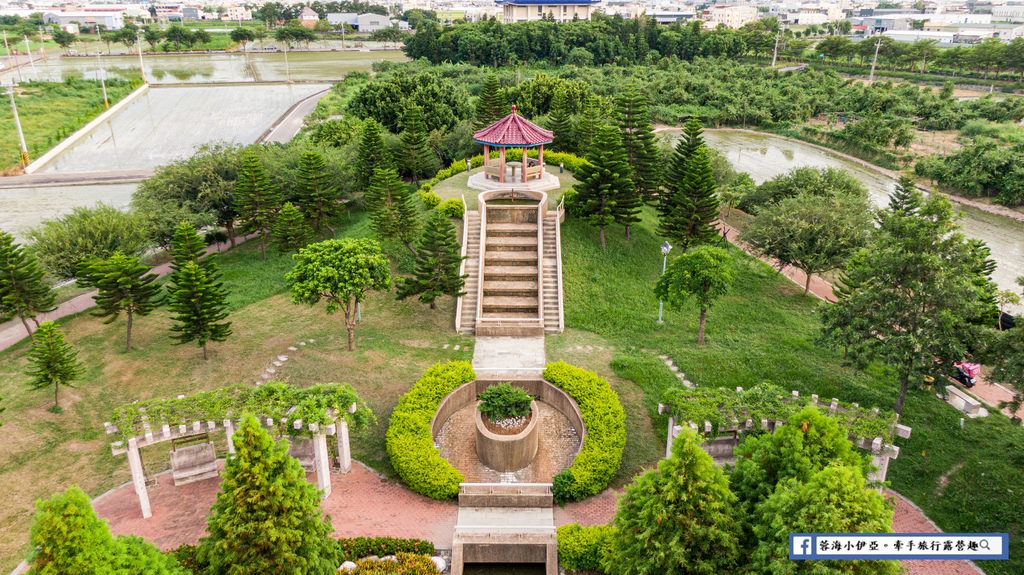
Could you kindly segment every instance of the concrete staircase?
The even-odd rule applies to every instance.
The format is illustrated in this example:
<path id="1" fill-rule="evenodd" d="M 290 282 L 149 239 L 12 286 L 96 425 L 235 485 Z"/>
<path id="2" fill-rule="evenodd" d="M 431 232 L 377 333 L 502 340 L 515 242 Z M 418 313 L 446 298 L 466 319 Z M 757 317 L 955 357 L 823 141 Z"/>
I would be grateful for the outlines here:
<path id="1" fill-rule="evenodd" d="M 499 224 L 488 224 L 484 257 L 482 317 L 521 318 L 538 318 L 538 242 L 537 223 L 503 223 Z"/>
<path id="2" fill-rule="evenodd" d="M 557 214 L 551 213 L 544 217 L 542 233 L 543 245 L 542 275 L 543 279 L 543 310 L 544 332 L 550 334 L 562 332 L 562 297 L 560 281 L 560 252 L 558 244 L 559 238 L 558 228 L 559 224 Z"/>
<path id="3" fill-rule="evenodd" d="M 469 274 L 464 286 L 465 296 L 459 298 L 460 320 L 456 330 L 463 334 L 473 334 L 475 329 L 480 276 L 479 275 L 480 241 L 481 225 L 479 211 L 467 211 L 464 216 L 464 225 L 467 226 L 466 233 L 466 255 L 468 259 L 464 261 L 463 274 Z"/>

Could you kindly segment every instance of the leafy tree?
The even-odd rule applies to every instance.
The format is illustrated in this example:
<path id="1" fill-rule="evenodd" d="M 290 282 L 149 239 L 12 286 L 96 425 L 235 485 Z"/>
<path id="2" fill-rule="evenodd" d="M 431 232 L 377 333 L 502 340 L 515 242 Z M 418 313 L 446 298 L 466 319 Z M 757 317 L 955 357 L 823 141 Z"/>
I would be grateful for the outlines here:
<path id="1" fill-rule="evenodd" d="M 329 175 L 326 170 L 326 163 L 322 154 L 313 150 L 308 150 L 301 156 L 298 172 L 298 178 L 296 182 L 296 200 L 306 219 L 311 222 L 318 234 L 326 226 L 334 233 L 328 222 L 341 214 L 343 207 L 339 202 L 340 195 L 337 187 L 331 183 Z"/>
<path id="2" fill-rule="evenodd" d="M 104 259 L 116 252 L 132 255 L 141 255 L 150 244 L 145 222 L 139 214 L 123 211 L 113 206 L 100 203 L 93 207 L 75 207 L 71 212 L 53 220 L 44 221 L 41 225 L 28 231 L 27 236 L 33 242 L 32 251 L 46 270 L 61 279 L 69 279 L 74 277 L 80 263 L 96 258 Z"/>
<path id="3" fill-rule="evenodd" d="M 163 35 L 166 40 L 174 44 L 175 47 L 175 51 L 180 51 L 181 44 L 188 44 L 191 40 L 191 33 L 183 27 L 179 25 L 170 25 Z"/>
<path id="4" fill-rule="evenodd" d="M 660 189 L 660 159 L 650 118 L 647 99 L 631 82 L 629 86 L 616 100 L 619 130 L 622 136 L 623 146 L 631 172 L 631 178 L 637 191 L 645 201 L 651 200 Z"/>
<path id="5" fill-rule="evenodd" d="M 658 233 L 676 243 L 685 252 L 689 247 L 715 240 L 718 234 L 713 225 L 719 215 L 719 206 L 712 169 L 706 147 L 700 146 L 688 157 L 688 145 L 685 140 L 680 140 L 672 155 L 664 189 L 659 197 L 658 209 L 661 214 Z"/>
<path id="6" fill-rule="evenodd" d="M 296 264 L 292 270 L 286 274 L 285 278 L 292 295 L 292 303 L 313 305 L 326 298 L 326 312 L 331 314 L 340 309 L 344 312 L 350 352 L 355 350 L 354 334 L 357 304 L 365 300 L 367 293 L 372 290 L 378 291 L 390 289 L 391 282 L 389 260 L 382 254 L 379 242 L 368 239 L 336 239 L 313 244 L 303 249 L 295 256 Z"/>
<path id="7" fill-rule="evenodd" d="M 78 39 L 76 35 L 67 31 L 58 29 L 54 31 L 51 37 L 55 43 L 67 52 L 67 51 Z"/>
<path id="8" fill-rule="evenodd" d="M 271 573 L 333 575 L 337 569 L 330 517 L 321 514 L 319 490 L 306 480 L 305 473 L 297 460 L 289 456 L 287 441 L 276 442 L 250 414 L 241 423 L 233 438 L 236 454 L 226 462 L 221 488 L 208 519 L 208 535 L 200 541 L 200 556 L 209 561 L 208 573 L 212 575 L 241 575 Z"/>
<path id="9" fill-rule="evenodd" d="M 408 188 L 401 180 L 394 168 L 377 169 L 365 197 L 371 223 L 370 227 L 382 242 L 392 238 L 398 238 L 416 257 L 417 251 L 411 244 L 419 225 L 411 193 Z"/>
<path id="10" fill-rule="evenodd" d="M 786 199 L 766 207 L 743 229 L 742 238 L 761 254 L 777 261 L 779 267 L 792 266 L 806 273 L 805 296 L 809 293 L 809 285 L 814 275 L 841 267 L 858 250 L 865 245 L 872 225 L 868 203 L 864 198 L 849 195 L 826 198 L 805 195 Z"/>
<path id="11" fill-rule="evenodd" d="M 391 165 L 391 161 L 384 143 L 379 124 L 371 117 L 364 122 L 362 134 L 359 145 L 355 168 L 355 172 L 358 190 L 368 191 L 378 169 L 388 169 Z"/>
<path id="12" fill-rule="evenodd" d="M 418 188 L 420 176 L 427 177 L 437 172 L 439 165 L 437 157 L 427 142 L 427 134 L 424 126 L 420 107 L 415 104 L 410 104 L 403 115 L 403 124 L 402 141 L 404 151 L 407 155 L 405 164 L 411 173 L 414 183 Z"/>
<path id="13" fill-rule="evenodd" d="M 490 74 L 487 78 L 476 106 L 476 121 L 474 125 L 476 130 L 482 129 L 498 121 L 511 113 L 510 106 L 498 82 L 496 75 Z"/>
<path id="14" fill-rule="evenodd" d="M 554 97 L 547 120 L 547 128 L 553 132 L 553 142 L 549 145 L 553 151 L 572 153 L 577 149 L 573 141 L 571 118 L 568 108 L 567 96 L 564 90 L 557 90 Z"/>
<path id="15" fill-rule="evenodd" d="M 733 278 L 733 269 L 728 254 L 724 249 L 712 246 L 702 245 L 676 258 L 668 267 L 655 286 L 655 295 L 677 310 L 682 308 L 690 298 L 694 298 L 700 310 L 700 319 L 697 344 L 702 346 L 704 338 L 706 314 L 718 298 L 729 292 Z"/>
<path id="16" fill-rule="evenodd" d="M 909 202 L 897 201 L 877 214 L 878 227 L 872 231 L 867 247 L 853 256 L 847 266 L 847 274 L 857 289 L 839 302 L 822 308 L 823 342 L 848 346 L 850 357 L 861 366 L 878 359 L 898 378 L 900 390 L 895 406 L 896 413 L 901 414 L 907 391 L 911 383 L 917 384 L 935 370 L 936 360 L 947 366 L 962 359 L 967 350 L 967 343 L 976 339 L 970 321 L 984 312 L 981 300 L 984 290 L 975 283 L 975 268 L 980 265 L 979 254 L 964 238 L 948 200 L 939 194 L 923 201 L 920 192 L 912 190 Z"/>
<path id="17" fill-rule="evenodd" d="M 417 250 L 416 265 L 413 278 L 397 278 L 397 299 L 401 300 L 417 294 L 421 302 L 430 305 L 430 309 L 436 309 L 436 298 L 446 295 L 458 297 L 466 294 L 461 291 L 469 274 L 460 276 L 459 269 L 463 259 L 455 228 L 451 221 L 437 210 L 433 210 L 422 232 Z"/>
<path id="18" fill-rule="evenodd" d="M 281 203 L 281 197 L 278 187 L 271 182 L 268 174 L 254 153 L 250 152 L 245 155 L 236 186 L 235 207 L 240 217 L 244 220 L 242 227 L 244 233 L 258 232 L 260 236 L 261 256 L 266 261 L 265 246 L 265 236 L 272 231 Z"/>
<path id="19" fill-rule="evenodd" d="M 217 276 L 211 276 L 204 267 L 195 261 L 187 261 L 169 284 L 170 296 L 170 310 L 176 314 L 171 320 L 176 323 L 170 329 L 175 334 L 170 336 L 179 345 L 195 341 L 198 347 L 202 347 L 204 360 L 208 359 L 207 343 L 211 341 L 225 341 L 232 332 L 230 328 L 231 322 L 222 322 L 228 315 L 226 301 L 227 294 L 220 283 L 216 281 Z"/>
<path id="20" fill-rule="evenodd" d="M 588 158 L 590 164 L 584 164 L 579 167 L 576 176 L 579 181 L 574 187 L 579 215 L 600 229 L 600 242 L 603 250 L 606 248 L 604 227 L 614 222 L 625 223 L 629 239 L 629 225 L 639 220 L 639 200 L 632 182 L 629 178 L 630 172 L 622 145 L 618 130 L 608 126 L 602 126 L 599 131 L 597 140 L 591 154 Z"/>
<path id="21" fill-rule="evenodd" d="M 614 522 L 617 529 L 610 538 L 614 551 L 603 566 L 605 571 L 617 575 L 631 575 L 731 573 L 738 567 L 740 555 L 738 517 L 735 509 L 736 497 L 729 489 L 728 480 L 709 455 L 702 450 L 695 433 L 687 429 L 674 441 L 671 458 L 660 461 L 656 470 L 648 470 L 627 485 L 625 495 L 620 499 Z"/>
<path id="22" fill-rule="evenodd" d="M 53 322 L 43 322 L 32 336 L 32 342 L 27 354 L 29 363 L 24 373 L 33 379 L 27 383 L 36 389 L 53 387 L 54 395 L 54 411 L 59 410 L 58 393 L 61 384 L 72 388 L 71 382 L 78 378 L 84 370 L 82 362 L 77 361 L 78 351 L 70 344 L 65 342 L 64 335 Z"/>
<path id="23" fill-rule="evenodd" d="M 302 213 L 290 202 L 284 204 L 273 230 L 273 236 L 279 250 L 283 253 L 290 253 L 302 248 L 312 240 L 313 230 L 306 224 Z"/>
<path id="24" fill-rule="evenodd" d="M 141 265 L 138 258 L 116 253 L 106 260 L 96 260 L 84 266 L 79 275 L 79 285 L 96 288 L 99 292 L 94 297 L 97 309 L 90 313 L 96 317 L 106 317 L 104 324 L 113 323 L 123 311 L 127 317 L 126 351 L 131 351 L 131 332 L 134 318 L 147 316 L 162 303 L 161 287 L 153 282 L 158 278 L 157 274 L 145 274 L 150 269 L 146 266 Z"/>
<path id="25" fill-rule="evenodd" d="M 235 29 L 230 32 L 230 37 L 231 41 L 238 43 L 242 46 L 243 52 L 247 43 L 256 41 L 256 33 L 250 28 L 241 27 Z"/>
<path id="26" fill-rule="evenodd" d="M 157 46 L 164 37 L 164 33 L 155 25 L 146 28 L 143 37 L 150 46 L 150 50 L 156 50 Z"/>
<path id="27" fill-rule="evenodd" d="M 892 533 L 893 509 L 879 492 L 866 486 L 861 470 L 857 467 L 831 464 L 816 473 L 805 482 L 790 478 L 780 485 L 757 510 L 754 531 L 758 539 L 758 544 L 752 555 L 752 566 L 755 573 L 784 573 L 796 575 L 897 575 L 903 572 L 897 560 L 840 561 L 830 560 L 793 561 L 789 559 L 789 533 Z"/>
<path id="28" fill-rule="evenodd" d="M 746 194 L 741 200 L 738 207 L 746 212 L 757 214 L 762 207 L 789 197 L 808 195 L 825 197 L 847 195 L 867 197 L 868 193 L 863 183 L 845 170 L 833 168 L 800 167 L 792 170 L 760 185 L 751 193 Z"/>
<path id="29" fill-rule="evenodd" d="M 38 314 L 55 310 L 54 295 L 49 286 L 43 283 L 44 272 L 40 269 L 36 260 L 19 245 L 15 243 L 12 235 L 0 230 L 0 323 L 19 317 L 28 334 L 33 334 L 27 320 L 31 319 L 39 328 Z"/>

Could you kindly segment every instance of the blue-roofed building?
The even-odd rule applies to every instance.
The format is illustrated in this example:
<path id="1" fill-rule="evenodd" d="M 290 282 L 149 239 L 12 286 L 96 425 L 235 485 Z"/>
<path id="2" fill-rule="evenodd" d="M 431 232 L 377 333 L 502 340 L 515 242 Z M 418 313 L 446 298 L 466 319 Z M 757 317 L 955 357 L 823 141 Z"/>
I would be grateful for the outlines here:
<path id="1" fill-rule="evenodd" d="M 550 15 L 556 21 L 564 22 L 576 19 L 589 20 L 596 9 L 601 0 L 496 0 L 497 4 L 503 6 L 503 23 L 510 23 L 542 20 L 546 16 Z"/>

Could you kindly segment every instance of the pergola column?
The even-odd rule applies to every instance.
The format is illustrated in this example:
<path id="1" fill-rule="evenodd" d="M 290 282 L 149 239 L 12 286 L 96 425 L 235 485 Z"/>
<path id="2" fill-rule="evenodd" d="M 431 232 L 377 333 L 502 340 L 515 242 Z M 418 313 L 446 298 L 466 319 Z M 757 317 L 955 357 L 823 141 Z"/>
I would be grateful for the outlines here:
<path id="1" fill-rule="evenodd" d="M 127 454 L 132 478 L 135 490 L 139 500 L 143 516 L 146 519 L 150 518 L 152 514 L 150 502 L 146 485 L 144 472 L 137 440 L 134 436 L 128 439 L 128 447 Z"/>
<path id="2" fill-rule="evenodd" d="M 338 454 L 342 474 L 351 472 L 351 452 L 349 440 L 349 429 L 346 421 L 343 419 L 337 423 L 337 432 Z"/>
<path id="3" fill-rule="evenodd" d="M 230 419 L 224 419 L 223 422 L 227 439 L 227 448 L 229 454 L 233 454 L 236 452 L 233 443 L 234 428 L 233 423 Z"/>
<path id="4" fill-rule="evenodd" d="M 316 473 L 318 487 L 321 491 L 321 498 L 325 499 L 329 497 L 331 493 L 330 466 L 330 462 L 327 448 L 326 433 L 318 430 L 313 437 L 314 459 L 314 465 Z"/>
<path id="5" fill-rule="evenodd" d="M 500 174 L 500 182 L 505 183 L 506 158 L 505 153 L 506 147 L 500 147 L 499 152 L 500 160 L 499 158 Z"/>

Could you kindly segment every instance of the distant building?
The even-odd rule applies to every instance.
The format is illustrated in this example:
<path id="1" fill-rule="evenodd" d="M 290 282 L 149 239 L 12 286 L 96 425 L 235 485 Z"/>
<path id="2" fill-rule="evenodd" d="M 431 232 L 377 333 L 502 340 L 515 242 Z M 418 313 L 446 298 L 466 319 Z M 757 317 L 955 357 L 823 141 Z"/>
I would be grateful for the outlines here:
<path id="1" fill-rule="evenodd" d="M 388 16 L 371 13 L 365 13 L 357 16 L 357 20 L 356 29 L 363 34 L 367 32 L 371 33 L 375 31 L 393 26 L 399 21 L 391 20 Z M 409 24 L 405 23 L 407 28 Z"/>
<path id="2" fill-rule="evenodd" d="M 326 19 L 332 27 L 340 26 L 342 23 L 346 23 L 355 28 L 358 24 L 358 13 L 326 13 Z"/>
<path id="3" fill-rule="evenodd" d="M 183 20 L 199 20 L 201 15 L 200 8 L 196 7 L 189 7 L 185 6 L 187 7 L 182 7 L 181 11 Z"/>
<path id="4" fill-rule="evenodd" d="M 550 15 L 555 21 L 562 22 L 570 21 L 574 19 L 589 20 L 596 9 L 601 0 L 498 0 L 495 2 L 503 7 L 503 22 L 507 24 L 517 22 L 536 21 L 541 20 Z"/>
<path id="5" fill-rule="evenodd" d="M 992 6 L 992 21 L 1013 22 L 1024 21 L 1024 6 L 1020 5 L 1013 6 Z"/>
<path id="6" fill-rule="evenodd" d="M 54 11 L 44 13 L 43 20 L 44 24 L 52 24 L 57 26 L 62 29 L 66 29 L 69 24 L 76 23 L 81 27 L 91 28 L 97 25 L 102 25 L 108 30 L 118 30 L 124 27 L 123 13 L 113 13 L 74 11 Z"/>
<path id="7" fill-rule="evenodd" d="M 154 5 L 156 19 L 159 21 L 180 21 L 183 19 L 182 6 L 180 5 Z"/>
<path id="8" fill-rule="evenodd" d="M 912 28 L 910 19 L 899 16 L 894 17 L 890 16 L 879 16 L 875 17 L 855 18 L 851 19 L 851 23 L 854 27 L 863 26 L 867 36 L 884 33 L 891 30 L 897 31 L 908 30 Z"/>
<path id="9" fill-rule="evenodd" d="M 758 18 L 758 11 L 756 7 L 750 6 L 712 5 L 703 11 L 702 19 L 710 24 L 709 28 L 716 28 L 720 23 L 731 29 L 737 29 L 750 22 L 755 22 Z"/>
<path id="10" fill-rule="evenodd" d="M 695 11 L 677 11 L 653 10 L 651 11 L 646 11 L 646 16 L 653 18 L 660 24 L 671 24 L 677 22 L 681 22 L 693 20 L 697 18 L 697 15 Z"/>
<path id="11" fill-rule="evenodd" d="M 234 5 L 226 7 L 225 19 L 232 21 L 236 21 L 243 20 L 247 21 L 253 19 L 251 10 L 246 9 L 244 6 L 237 6 Z"/>
<path id="12" fill-rule="evenodd" d="M 317 12 L 308 7 L 304 7 L 298 16 L 299 23 L 303 26 L 311 29 L 315 27 L 320 18 Z"/>

